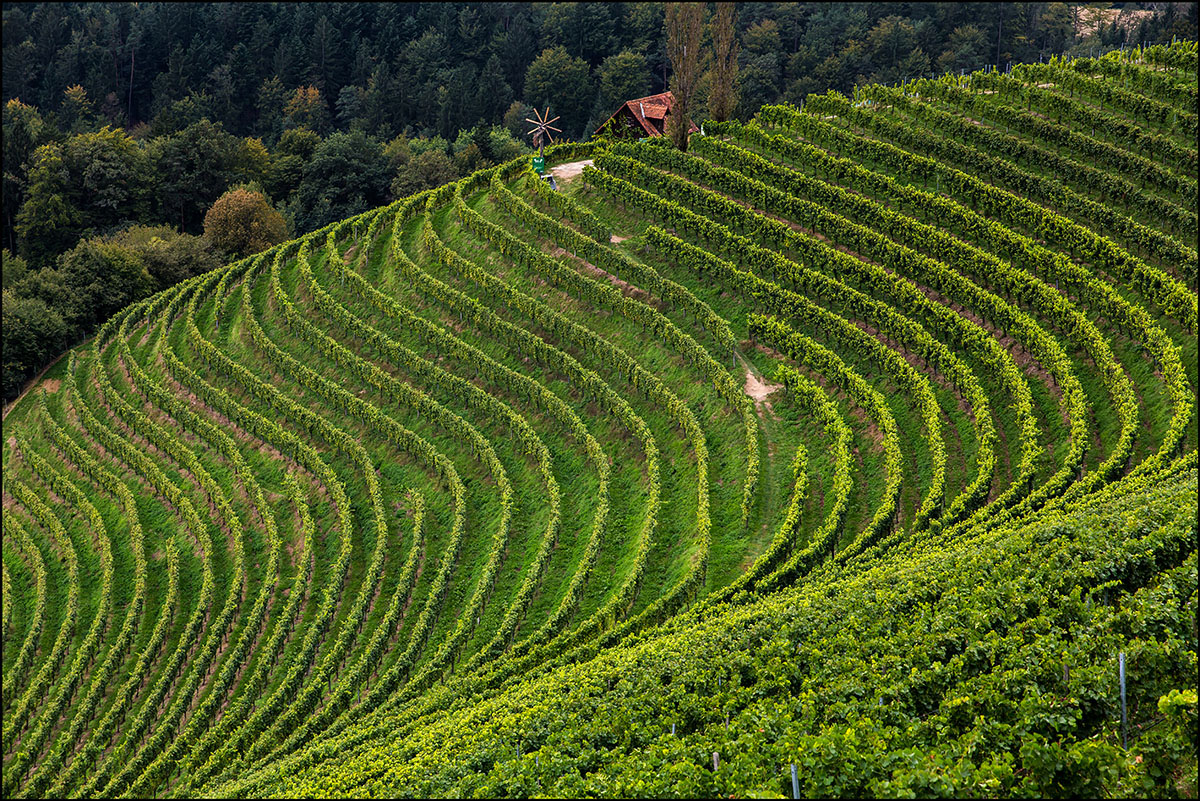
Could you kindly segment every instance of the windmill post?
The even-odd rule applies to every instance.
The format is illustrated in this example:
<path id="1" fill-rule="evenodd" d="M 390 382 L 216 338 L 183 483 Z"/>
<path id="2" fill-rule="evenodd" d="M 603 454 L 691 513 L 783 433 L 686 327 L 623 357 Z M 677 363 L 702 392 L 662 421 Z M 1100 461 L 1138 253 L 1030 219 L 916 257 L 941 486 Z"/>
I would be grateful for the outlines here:
<path id="1" fill-rule="evenodd" d="M 534 146 L 538 148 L 538 155 L 533 158 L 532 165 L 533 169 L 540 175 L 545 172 L 544 155 L 545 140 L 549 138 L 553 144 L 552 130 L 561 134 L 562 130 L 552 125 L 559 117 L 549 118 L 549 106 L 543 114 L 539 115 L 538 111 L 534 109 L 534 119 L 526 118 L 526 122 L 531 123 L 534 127 L 528 132 L 532 137 Z"/>

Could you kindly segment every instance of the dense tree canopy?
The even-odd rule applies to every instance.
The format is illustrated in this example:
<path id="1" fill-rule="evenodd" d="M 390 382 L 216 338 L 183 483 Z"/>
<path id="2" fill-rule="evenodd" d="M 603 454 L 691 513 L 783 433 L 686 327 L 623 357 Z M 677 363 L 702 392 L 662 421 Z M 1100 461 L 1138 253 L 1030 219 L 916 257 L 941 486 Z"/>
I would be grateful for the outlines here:
<path id="1" fill-rule="evenodd" d="M 583 127 L 588 121 L 585 116 L 593 96 L 588 65 L 582 59 L 571 56 L 563 45 L 544 50 L 531 64 L 525 78 L 525 91 L 527 99 L 537 108 L 550 107 L 553 116 L 559 116 L 561 129 L 569 138 L 575 138 L 583 135 Z"/>
<path id="2" fill-rule="evenodd" d="M 185 231 L 198 232 L 206 211 L 234 178 L 240 143 L 237 138 L 226 132 L 221 124 L 202 120 L 169 137 L 155 140 L 150 150 L 154 163 L 158 165 L 158 198 L 162 211 L 159 218 L 177 225 Z"/>
<path id="3" fill-rule="evenodd" d="M 143 260 L 129 250 L 109 241 L 89 239 L 83 241 L 60 257 L 58 271 L 64 285 L 71 294 L 74 319 L 86 326 L 95 325 L 130 303 L 148 295 L 153 289 L 153 281 Z"/>
<path id="4" fill-rule="evenodd" d="M 13 3 L 4 7 L 4 96 L 58 115 L 64 132 L 80 132 L 99 122 L 129 127 L 165 116 L 160 132 L 170 134 L 206 116 L 238 137 L 258 135 L 271 147 L 285 121 L 348 130 L 355 119 L 365 121 L 368 132 L 386 141 L 409 127 L 412 135 L 431 134 L 445 117 L 449 135 L 482 119 L 496 124 L 512 99 L 535 100 L 524 81 L 532 63 L 557 46 L 589 67 L 588 107 L 602 83 L 596 68 L 613 56 L 629 51 L 643 56 L 651 91 L 662 91 L 666 83 L 662 3 L 345 4 L 153 4 Z M 1069 7 L 1060 3 L 936 4 L 762 3 L 743 5 L 737 19 L 741 68 L 760 56 L 746 39 L 770 20 L 778 36 L 776 99 L 821 66 L 826 88 L 846 90 L 859 80 L 883 79 L 908 54 L 899 47 L 912 37 L 934 70 L 942 63 L 1027 61 L 1068 48 L 1081 39 Z M 1154 4 L 1159 13 L 1131 27 L 1114 22 L 1091 33 L 1092 44 L 1194 36 L 1195 4 Z M 789 69 L 790 56 L 803 54 Z"/>
<path id="5" fill-rule="evenodd" d="M 610 111 L 617 108 L 628 99 L 646 96 L 651 86 L 651 77 L 647 68 L 647 61 L 644 55 L 634 50 L 624 50 L 617 54 L 610 56 L 603 61 L 598 71 L 600 103 L 602 109 Z"/>
<path id="6" fill-rule="evenodd" d="M 153 283 L 152 292 L 167 288 L 184 279 L 209 271 L 221 264 L 221 254 L 214 250 L 214 242 L 206 236 L 195 236 L 179 233 L 169 226 L 133 226 L 111 237 L 111 243 L 115 246 L 126 250 L 142 261 Z"/>
<path id="7" fill-rule="evenodd" d="M 5 292 L 5 319 L 34 320 L 53 345 L 61 340 L 56 319 L 21 298 L 39 297 L 76 338 L 88 325 L 56 299 L 60 258 L 86 240 L 109 237 L 133 226 L 170 226 L 177 233 L 199 234 L 216 199 L 239 183 L 260 185 L 294 235 L 528 150 L 525 120 L 536 106 L 560 115 L 565 139 L 587 137 L 626 99 L 666 90 L 671 80 L 662 3 L 165 4 L 11 3 L 3 8 L 3 244 L 31 275 L 20 292 Z M 1035 60 L 1049 53 L 1195 35 L 1196 3 L 1132 4 L 1108 24 L 1083 28 L 1079 11 L 1061 3 L 941 4 L 757 3 L 738 5 L 730 51 L 736 54 L 733 116 L 745 120 L 762 105 L 874 81 L 888 82 L 942 70 Z M 707 119 L 711 71 L 699 81 L 691 117 Z M 75 271 L 104 264 L 99 244 L 69 257 Z M 706 7 L 703 48 L 713 49 L 712 11 Z M 21 357 L 32 364 L 55 348 L 43 343 Z M 155 284 L 181 271 L 162 266 L 149 270 Z M 1153 7 L 1154 13 L 1127 25 L 1134 6 Z"/>
<path id="8" fill-rule="evenodd" d="M 444 151 L 431 149 L 414 157 L 400 169 L 391 186 L 392 194 L 403 197 L 439 185 L 455 178 L 456 174 L 453 162 Z"/>
<path id="9" fill-rule="evenodd" d="M 68 343 L 68 327 L 58 311 L 39 298 L 19 295 L 5 288 L 3 292 L 2 324 L 4 333 L 3 364 L 5 397 L 12 397 L 18 393 L 24 380 L 54 358 Z"/>
<path id="10" fill-rule="evenodd" d="M 390 166 L 381 144 L 358 129 L 349 133 L 335 133 L 318 146 L 305 166 L 300 189 L 296 198 L 295 214 L 299 227 L 306 231 L 315 229 L 339 219 L 357 214 L 384 203 L 387 199 L 390 180 Z"/>

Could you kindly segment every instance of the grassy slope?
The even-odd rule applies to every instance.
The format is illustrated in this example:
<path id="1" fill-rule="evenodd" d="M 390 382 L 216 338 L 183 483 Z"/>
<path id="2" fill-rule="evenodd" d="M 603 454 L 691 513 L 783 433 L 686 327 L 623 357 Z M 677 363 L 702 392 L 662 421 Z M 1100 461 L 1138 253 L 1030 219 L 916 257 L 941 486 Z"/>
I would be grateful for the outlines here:
<path id="1" fill-rule="evenodd" d="M 394 229 L 389 217 L 369 244 L 360 238 L 371 215 L 341 229 L 332 251 L 319 231 L 308 259 L 324 292 L 347 314 L 415 353 L 420 365 L 400 363 L 364 341 L 354 325 L 318 306 L 289 253 L 280 266 L 282 292 L 332 343 L 324 354 L 285 324 L 266 261 L 215 296 L 215 278 L 191 281 L 199 333 L 278 396 L 244 386 L 225 365 L 196 358 L 182 305 L 167 319 L 163 295 L 148 326 L 132 316 L 124 344 L 149 379 L 176 395 L 181 388 L 161 357 L 169 349 L 216 389 L 225 414 L 193 395 L 191 409 L 230 433 L 254 483 L 201 432 L 143 399 L 118 348 L 116 324 L 53 368 L 4 420 L 5 512 L 29 531 L 49 575 L 45 622 L 28 668 L 4 700 L 6 715 L 34 701 L 20 696 L 47 662 L 67 610 L 61 545 L 14 496 L 13 480 L 42 492 L 21 447 L 45 458 L 94 501 L 104 532 L 47 488 L 48 506 L 80 556 L 78 640 L 99 609 L 99 536 L 115 543 L 112 639 L 130 601 L 134 564 L 123 507 L 48 439 L 39 404 L 83 450 L 134 490 L 150 572 L 137 634 L 100 694 L 93 720 L 105 720 L 163 613 L 167 540 L 179 546 L 179 599 L 145 681 L 85 758 L 72 757 L 89 739 L 61 740 L 76 710 L 50 722 L 44 749 L 67 755 L 68 771 L 20 752 L 29 725 L 5 732 L 5 791 L 18 796 L 88 786 L 90 792 L 265 794 L 509 795 L 790 793 L 786 764 L 797 763 L 806 794 L 1160 794 L 1195 785 L 1195 762 L 1173 748 L 1195 736 L 1195 563 L 1196 335 L 1119 281 L 1121 296 L 1146 308 L 1180 350 L 1193 405 L 1178 464 L 1116 482 L 1059 510 L 990 529 L 908 530 L 930 481 L 930 456 L 918 409 L 870 359 L 844 347 L 838 355 L 882 394 L 899 430 L 903 469 L 896 532 L 848 563 L 819 565 L 791 589 L 714 604 L 702 599 L 740 577 L 770 547 L 792 490 L 791 455 L 803 444 L 810 459 L 792 554 L 810 546 L 832 510 L 835 466 L 826 432 L 783 391 L 757 405 L 759 480 L 746 526 L 740 525 L 747 436 L 738 413 L 660 331 L 669 323 L 692 335 L 741 386 L 749 371 L 769 383 L 781 355 L 750 342 L 746 316 L 763 306 L 654 252 L 643 235 L 655 218 L 579 178 L 562 186 L 570 214 L 547 203 L 516 171 L 505 181 L 529 207 L 582 231 L 588 214 L 618 235 L 608 246 L 658 271 L 724 319 L 740 348 L 732 359 L 681 305 L 652 298 L 653 331 L 524 267 L 464 226 L 445 193 L 430 211 L 433 229 L 446 245 L 507 285 L 508 301 L 432 256 L 422 242 L 424 202 Z M 589 427 L 610 465 L 607 520 L 575 611 L 557 624 L 576 639 L 531 639 L 569 594 L 599 508 L 597 472 L 579 442 L 547 408 L 374 307 L 331 260 L 346 264 L 386 297 L 501 365 L 544 385 Z M 300 742 L 283 743 L 290 731 L 247 729 L 248 710 L 298 679 L 321 699 L 365 656 L 412 552 L 409 489 L 422 491 L 427 512 L 415 583 L 388 642 L 348 695 L 351 705 L 372 698 L 391 675 L 390 701 L 331 716 Z M 880 505 L 887 477 L 877 429 L 866 411 L 819 373 L 802 369 L 827 390 L 851 432 L 851 501 L 835 552 L 852 543 Z M 1093 314 L 1134 389 L 1140 412 L 1131 465 L 1156 453 L 1174 413 L 1161 371 L 1135 338 Z M 1091 443 L 1085 475 L 1109 457 L 1121 428 L 1102 372 L 1044 313 L 1023 307 L 1066 348 L 1086 396 Z M 486 413 L 453 381 L 469 382 L 525 419 L 546 447 L 562 500 L 560 526 L 533 589 L 521 590 L 551 517 L 537 463 L 502 417 Z M 563 364 L 539 363 L 505 326 L 529 331 L 597 375 L 645 424 L 656 449 L 661 504 L 651 522 L 651 464 L 623 414 L 597 403 Z M 83 405 L 114 436 L 135 443 L 200 514 L 212 554 L 181 529 L 181 507 L 150 487 L 153 475 L 116 459 L 79 423 Z M 671 404 L 647 394 L 611 359 L 626 352 L 697 416 L 707 454 L 710 542 L 698 541 L 697 447 L 684 436 Z M 948 453 L 946 501 L 972 480 L 979 447 L 965 404 L 932 373 Z M 5 668 L 15 660 L 34 615 L 31 560 L 5 531 Z M 1056 387 L 1033 362 L 1022 362 L 1047 453 L 1035 481 L 1054 473 L 1068 445 Z M 963 354 L 991 402 L 999 439 L 992 498 L 1008 486 L 1020 451 L 1011 401 L 972 352 Z M 477 184 L 464 193 L 469 207 L 570 271 L 582 266 Z M 455 525 L 448 478 L 390 438 L 383 418 L 410 430 L 457 471 L 466 490 L 461 547 L 444 560 Z M 287 475 L 298 476 L 314 523 L 313 579 L 292 626 L 279 615 L 309 560 Z M 1112 653 L 1129 654 L 1135 748 L 1118 749 L 1111 689 Z M 206 740 L 130 739 L 131 724 L 178 708 Z M 307 388 L 248 337 L 246 308 L 274 344 L 328 384 Z M 527 599 L 505 655 L 471 672 L 460 668 L 490 643 L 522 591 Z M 203 562 L 213 566 L 214 595 L 195 642 L 183 641 L 184 624 L 197 608 Z M 422 281 L 437 281 L 497 314 L 493 323 L 461 314 Z M 173 654 L 187 652 L 162 708 L 149 709 L 148 692 Z M 95 363 L 120 396 L 160 427 L 154 434 L 99 391 L 90 366 Z M 267 573 L 263 509 L 275 519 L 285 553 L 277 577 Z M 271 598 L 265 628 L 250 632 L 243 617 L 261 589 Z M 148 443 L 154 436 L 180 442 L 196 454 L 195 470 Z M 241 680 L 211 698 L 222 717 L 190 719 L 229 671 Z M 70 657 L 45 668 L 47 694 L 67 686 Z M 232 526 L 243 532 L 245 587 L 235 588 Z M 349 369 L 362 359 L 392 384 L 373 390 Z M 399 392 L 403 384 L 429 394 L 439 415 L 419 411 Z M 339 586 L 326 628 L 314 632 L 325 586 Z M 376 509 L 383 511 L 382 571 L 372 577 Z M 463 431 L 469 421 L 498 460 L 494 469 Z M 79 685 L 87 691 L 110 647 L 105 640 Z M 674 595 L 704 565 L 701 597 Z M 901 168 L 866 162 L 883 175 L 924 187 Z M 240 610 L 222 632 L 213 617 L 227 600 Z M 344 576 L 333 570 L 344 535 L 353 549 Z M 230 646 L 244 637 L 254 646 L 240 671 Z M 199 743 L 206 749 L 181 775 L 175 761 Z M 240 408 L 282 427 L 228 421 Z M 640 575 L 628 610 L 607 607 Z M 373 479 L 339 439 L 348 436 L 376 472 Z M 399 267 L 393 247 L 428 277 L 416 281 Z M 582 346 L 569 324 L 593 331 L 603 345 Z M 527 306 L 558 316 L 552 326 L 530 323 Z M 497 478 L 512 482 L 508 527 Z M 654 532 L 643 565 L 636 549 L 649 521 Z M 218 642 L 211 665 L 193 661 L 208 641 Z M 821 328 L 797 319 L 795 329 L 821 340 Z M 1147 225 L 1135 202 L 1118 207 Z M 624 286 L 626 297 L 648 300 L 638 286 Z"/>

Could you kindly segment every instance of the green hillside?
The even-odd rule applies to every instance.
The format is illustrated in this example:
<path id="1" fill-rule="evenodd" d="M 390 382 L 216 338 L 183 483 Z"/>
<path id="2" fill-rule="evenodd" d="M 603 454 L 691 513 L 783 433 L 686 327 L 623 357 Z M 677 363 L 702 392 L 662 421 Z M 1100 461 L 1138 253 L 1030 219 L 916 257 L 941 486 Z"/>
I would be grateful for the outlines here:
<path id="1" fill-rule="evenodd" d="M 804 796 L 1195 796 L 1197 719 L 1197 45 L 1188 43 L 810 98 L 799 108 L 766 105 L 750 124 L 708 122 L 683 153 L 662 140 L 559 145 L 546 151 L 557 191 L 517 160 L 331 226 L 183 283 L 124 310 L 46 374 L 3 420 L 3 789 L 5 796 L 793 796 L 793 772 Z"/>

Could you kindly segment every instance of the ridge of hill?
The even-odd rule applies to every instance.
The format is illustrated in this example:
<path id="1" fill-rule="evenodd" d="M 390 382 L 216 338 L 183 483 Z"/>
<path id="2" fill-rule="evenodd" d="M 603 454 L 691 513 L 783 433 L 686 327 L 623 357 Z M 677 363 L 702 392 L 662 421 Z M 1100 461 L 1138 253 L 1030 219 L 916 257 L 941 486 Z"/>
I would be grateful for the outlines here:
<path id="1" fill-rule="evenodd" d="M 1192 42 L 808 98 L 803 107 L 765 106 L 751 124 L 708 123 L 683 154 L 660 141 L 565 144 L 546 150 L 549 165 L 568 165 L 554 191 L 519 159 L 355 217 L 198 277 L 125 309 L 52 370 L 4 419 L 3 789 L 6 796 L 775 796 L 804 795 L 1195 795 L 1197 518 L 1196 45 Z"/>

